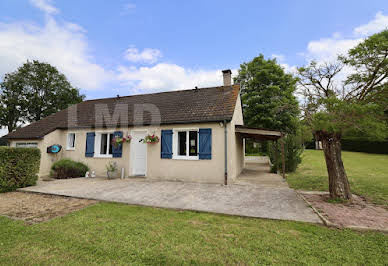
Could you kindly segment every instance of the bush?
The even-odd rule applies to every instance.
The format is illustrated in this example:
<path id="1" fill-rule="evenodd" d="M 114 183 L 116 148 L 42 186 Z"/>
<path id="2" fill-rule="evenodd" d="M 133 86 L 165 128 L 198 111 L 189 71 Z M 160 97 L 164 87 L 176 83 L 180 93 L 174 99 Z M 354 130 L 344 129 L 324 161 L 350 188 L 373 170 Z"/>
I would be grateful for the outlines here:
<path id="1" fill-rule="evenodd" d="M 16 190 L 18 188 L 26 187 L 28 186 L 35 185 L 38 178 L 38 175 L 40 163 L 40 150 L 36 148 L 22 148 L 0 147 L 0 192 L 4 192 Z"/>
<path id="2" fill-rule="evenodd" d="M 269 143 L 269 149 L 268 147 L 269 155 L 270 159 L 273 165 L 272 166 L 271 171 L 275 173 L 282 170 L 282 162 L 281 145 L 280 141 L 284 141 L 285 161 L 285 170 L 288 174 L 288 172 L 294 172 L 297 168 L 297 166 L 301 163 L 303 150 L 301 143 L 300 137 L 296 135 L 286 135 L 283 139 L 279 140 L 277 147 L 275 143 Z M 277 156 L 275 156 L 275 152 L 277 152 Z"/>
<path id="3" fill-rule="evenodd" d="M 51 168 L 51 177 L 58 179 L 76 178 L 85 176 L 85 173 L 90 169 L 86 165 L 80 162 L 77 162 L 70 159 L 61 159 L 53 164 Z"/>

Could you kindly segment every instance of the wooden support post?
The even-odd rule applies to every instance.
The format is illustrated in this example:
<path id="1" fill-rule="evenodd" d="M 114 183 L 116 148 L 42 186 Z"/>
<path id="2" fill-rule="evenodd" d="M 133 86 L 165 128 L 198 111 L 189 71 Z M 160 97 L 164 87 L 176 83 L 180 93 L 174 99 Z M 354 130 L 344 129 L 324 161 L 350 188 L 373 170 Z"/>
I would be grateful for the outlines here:
<path id="1" fill-rule="evenodd" d="M 278 173 L 278 162 L 277 164 L 278 158 L 278 150 L 277 146 L 278 146 L 277 140 L 275 141 L 273 141 L 273 148 L 274 156 L 274 160 L 273 164 L 275 165 L 276 173 Z"/>
<path id="2" fill-rule="evenodd" d="M 283 179 L 286 179 L 285 170 L 285 153 L 284 144 L 284 140 L 283 138 L 281 142 L 282 156 L 282 173 Z"/>

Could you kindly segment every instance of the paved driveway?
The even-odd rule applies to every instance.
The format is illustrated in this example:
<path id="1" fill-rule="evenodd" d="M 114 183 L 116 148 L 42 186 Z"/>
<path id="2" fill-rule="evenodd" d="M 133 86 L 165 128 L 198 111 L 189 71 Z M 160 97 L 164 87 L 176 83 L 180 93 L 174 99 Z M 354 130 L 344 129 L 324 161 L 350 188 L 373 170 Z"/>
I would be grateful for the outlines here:
<path id="1" fill-rule="evenodd" d="M 143 179 L 106 180 L 98 178 L 94 179 L 76 178 L 77 179 L 57 180 L 48 182 L 40 181 L 37 186 L 20 189 L 24 191 L 36 192 L 92 199 L 166 208 L 183 209 L 255 217 L 301 221 L 317 223 L 322 223 L 319 218 L 294 191 L 286 186 L 276 187 L 272 186 L 246 185 L 233 184 L 226 186 L 214 184 L 206 184 L 159 181 L 147 181 Z"/>

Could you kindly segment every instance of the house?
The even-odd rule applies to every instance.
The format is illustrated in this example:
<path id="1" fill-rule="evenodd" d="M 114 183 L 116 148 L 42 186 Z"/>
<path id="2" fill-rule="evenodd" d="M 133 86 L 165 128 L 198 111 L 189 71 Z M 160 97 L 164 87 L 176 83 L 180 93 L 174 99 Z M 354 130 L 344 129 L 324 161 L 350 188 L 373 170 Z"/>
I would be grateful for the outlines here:
<path id="1" fill-rule="evenodd" d="M 243 127 L 243 119 L 239 85 L 231 85 L 231 70 L 223 70 L 224 86 L 139 95 L 91 100 L 82 102 L 8 134 L 4 138 L 8 140 L 10 146 L 19 147 L 38 147 L 42 152 L 39 177 L 49 176 L 51 164 L 62 158 L 68 158 L 85 163 L 99 176 L 106 176 L 105 166 L 112 161 L 117 163 L 120 172 L 124 170 L 124 176 L 144 176 L 150 179 L 214 183 L 226 183 L 228 179 L 233 180 L 240 174 L 244 166 L 244 138 L 250 137 L 257 138 L 264 137 L 271 140 L 277 139 L 281 136 L 280 132 L 247 128 Z M 113 145 L 112 140 L 116 137 L 131 136 L 131 142 Z M 144 143 L 144 138 L 148 135 L 155 135 L 161 140 L 157 143 Z M 55 144 L 62 145 L 62 150 L 57 153 L 48 153 L 47 148 Z"/>

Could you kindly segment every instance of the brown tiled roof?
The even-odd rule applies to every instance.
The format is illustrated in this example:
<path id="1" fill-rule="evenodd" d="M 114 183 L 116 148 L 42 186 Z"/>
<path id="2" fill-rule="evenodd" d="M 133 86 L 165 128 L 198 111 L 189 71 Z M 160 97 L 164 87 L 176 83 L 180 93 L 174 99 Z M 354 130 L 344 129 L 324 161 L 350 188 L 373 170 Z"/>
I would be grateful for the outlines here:
<path id="1" fill-rule="evenodd" d="M 138 122 L 139 115 L 134 116 L 134 112 L 135 105 L 148 104 L 153 104 L 160 110 L 160 124 L 196 123 L 207 122 L 215 122 L 232 119 L 233 114 L 240 87 L 236 84 L 231 87 L 219 87 L 205 88 L 148 94 L 91 100 L 85 101 L 74 106 L 51 115 L 39 121 L 33 123 L 8 134 L 3 138 L 10 139 L 37 139 L 57 129 L 78 128 L 98 128 L 105 127 L 130 126 L 134 126 L 134 117 Z M 119 125 L 105 120 L 103 125 L 96 123 L 96 121 L 101 121 L 101 109 L 103 105 L 109 110 L 109 114 L 113 116 L 114 110 L 124 110 L 128 107 L 128 119 L 119 120 Z M 148 126 L 151 122 L 151 117 L 147 111 L 143 117 L 143 124 Z M 76 116 L 68 116 L 73 112 L 70 110 L 76 110 Z"/>

